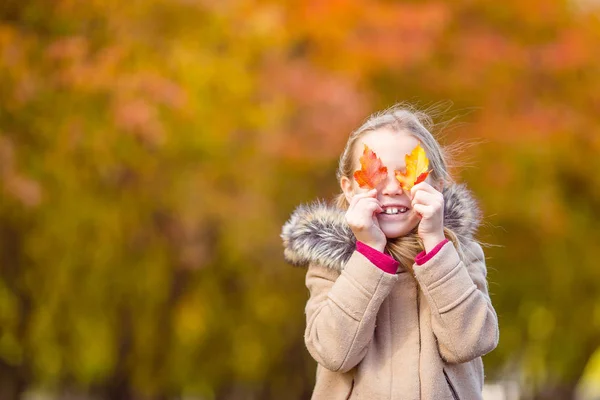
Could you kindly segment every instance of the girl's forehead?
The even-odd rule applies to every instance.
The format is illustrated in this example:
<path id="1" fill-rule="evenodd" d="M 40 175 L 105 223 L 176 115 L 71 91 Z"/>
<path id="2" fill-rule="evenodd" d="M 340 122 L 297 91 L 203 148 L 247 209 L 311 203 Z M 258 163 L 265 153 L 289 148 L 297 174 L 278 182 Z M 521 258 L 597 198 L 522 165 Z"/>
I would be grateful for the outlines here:
<path id="1" fill-rule="evenodd" d="M 410 153 L 419 142 L 414 136 L 404 131 L 399 132 L 386 129 L 381 129 L 374 131 L 368 132 L 358 139 L 357 144 L 354 149 L 357 163 L 364 150 L 365 143 L 371 150 L 373 150 L 386 166 L 393 168 L 403 168 L 405 165 L 405 155 Z"/>

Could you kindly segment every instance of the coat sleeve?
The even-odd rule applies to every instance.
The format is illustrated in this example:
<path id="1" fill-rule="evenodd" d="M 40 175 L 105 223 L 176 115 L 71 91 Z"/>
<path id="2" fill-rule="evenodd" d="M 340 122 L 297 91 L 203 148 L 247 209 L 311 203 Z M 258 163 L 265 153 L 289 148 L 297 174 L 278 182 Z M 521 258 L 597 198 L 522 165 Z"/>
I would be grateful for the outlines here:
<path id="1" fill-rule="evenodd" d="M 310 293 L 310 297 L 306 305 L 306 314 L 307 324 L 305 332 L 305 344 L 312 357 L 322 366 L 332 371 L 348 372 L 362 360 L 373 337 L 376 317 L 381 304 L 390 292 L 397 279 L 396 275 L 385 272 L 378 268 L 356 250 L 350 258 L 341 274 L 329 268 L 316 264 L 310 264 L 306 276 L 306 285 Z"/>
<path id="2" fill-rule="evenodd" d="M 499 336 L 498 319 L 489 296 L 486 278 L 487 274 L 483 250 L 477 242 L 471 242 L 464 250 L 466 262 L 462 262 L 452 242 L 447 242 L 433 258 L 421 265 L 414 265 L 415 276 L 431 308 L 432 328 L 437 339 L 440 355 L 447 363 L 463 363 L 484 355 L 493 350 L 498 344 Z"/>

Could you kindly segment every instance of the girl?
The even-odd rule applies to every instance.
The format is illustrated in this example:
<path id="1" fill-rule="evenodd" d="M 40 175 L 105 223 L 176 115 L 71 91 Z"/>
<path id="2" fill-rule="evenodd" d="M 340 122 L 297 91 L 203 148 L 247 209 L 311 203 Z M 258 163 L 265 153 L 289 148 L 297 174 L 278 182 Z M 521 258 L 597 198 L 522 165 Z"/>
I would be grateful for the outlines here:
<path id="1" fill-rule="evenodd" d="M 294 265 L 307 265 L 306 282 L 310 296 L 305 308 L 307 320 L 305 342 L 309 352 L 318 363 L 313 399 L 339 400 L 346 399 L 481 399 L 484 379 L 482 356 L 495 348 L 499 337 L 497 316 L 488 294 L 484 253 L 473 237 L 481 219 L 477 204 L 465 186 L 454 183 L 448 173 L 442 150 L 428 129 L 432 121 L 424 114 L 397 106 L 372 116 L 351 135 L 341 156 L 337 175 L 342 191 L 332 206 L 321 202 L 299 207 L 284 226 L 282 233 L 286 260 Z M 420 143 L 429 159 L 431 172 L 425 181 L 417 184 L 409 192 L 403 190 L 393 171 L 405 169 L 405 156 Z M 364 144 L 375 152 L 389 172 L 373 190 L 360 188 L 352 175 L 359 168 Z"/>

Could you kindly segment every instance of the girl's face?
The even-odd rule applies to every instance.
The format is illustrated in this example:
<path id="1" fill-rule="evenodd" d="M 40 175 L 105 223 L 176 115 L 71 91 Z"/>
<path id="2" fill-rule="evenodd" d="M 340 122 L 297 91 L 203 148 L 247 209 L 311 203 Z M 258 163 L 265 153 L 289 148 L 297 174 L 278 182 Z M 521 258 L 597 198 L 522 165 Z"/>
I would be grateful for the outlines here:
<path id="1" fill-rule="evenodd" d="M 377 191 L 377 199 L 384 210 L 388 207 L 399 208 L 403 206 L 408 208 L 408 212 L 389 215 L 382 213 L 377 214 L 377 218 L 380 228 L 388 239 L 395 238 L 406 235 L 416 227 L 420 220 L 419 216 L 411 209 L 411 200 L 408 193 L 403 191 L 399 182 L 395 177 L 394 170 L 405 171 L 405 155 L 410 154 L 419 142 L 416 138 L 405 132 L 396 132 L 385 128 L 365 133 L 355 144 L 353 151 L 354 170 L 360 169 L 360 158 L 363 152 L 365 143 L 380 158 L 384 166 L 387 167 L 388 177 L 376 187 Z M 341 186 L 348 203 L 355 194 L 369 192 L 368 188 L 360 188 L 354 178 L 341 177 Z M 431 178 L 427 177 L 427 182 L 430 183 Z"/>

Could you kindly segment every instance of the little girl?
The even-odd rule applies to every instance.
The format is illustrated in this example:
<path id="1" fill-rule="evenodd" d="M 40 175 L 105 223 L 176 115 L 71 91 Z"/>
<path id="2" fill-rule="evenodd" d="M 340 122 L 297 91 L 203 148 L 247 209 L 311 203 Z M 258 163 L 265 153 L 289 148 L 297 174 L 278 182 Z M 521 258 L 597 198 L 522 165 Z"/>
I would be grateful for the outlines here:
<path id="1" fill-rule="evenodd" d="M 337 175 L 342 191 L 333 205 L 318 202 L 298 207 L 284 227 L 282 233 L 286 260 L 294 265 L 308 266 L 305 282 L 311 294 L 305 308 L 307 320 L 305 342 L 309 352 L 318 363 L 313 399 L 339 400 L 352 399 L 457 399 L 468 400 L 481 399 L 484 379 L 482 356 L 496 348 L 499 336 L 497 316 L 488 294 L 484 253 L 473 236 L 480 222 L 480 211 L 466 186 L 454 183 L 449 175 L 441 148 L 427 128 L 431 120 L 424 114 L 397 106 L 372 116 L 351 135 L 341 156 Z M 426 180 L 413 186 L 409 191 L 404 190 L 393 172 L 405 170 L 405 158 L 419 143 L 426 152 L 431 172 Z M 359 187 L 353 173 L 361 168 L 360 159 L 366 144 L 379 158 L 388 172 L 373 189 Z"/>

